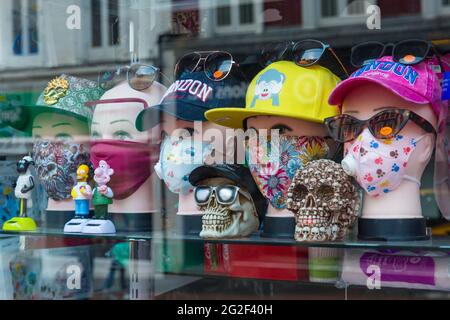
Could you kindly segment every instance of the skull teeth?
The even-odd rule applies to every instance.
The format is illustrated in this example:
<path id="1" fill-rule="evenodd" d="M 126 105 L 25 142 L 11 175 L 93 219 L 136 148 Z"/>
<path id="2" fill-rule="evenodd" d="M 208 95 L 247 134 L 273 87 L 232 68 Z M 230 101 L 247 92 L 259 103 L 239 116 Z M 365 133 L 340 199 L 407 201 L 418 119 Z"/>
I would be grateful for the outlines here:
<path id="1" fill-rule="evenodd" d="M 202 222 L 203 220 L 203 230 L 207 231 L 211 231 L 222 232 L 226 230 L 231 226 L 233 221 L 231 215 L 227 214 L 208 213 L 203 216 Z"/>

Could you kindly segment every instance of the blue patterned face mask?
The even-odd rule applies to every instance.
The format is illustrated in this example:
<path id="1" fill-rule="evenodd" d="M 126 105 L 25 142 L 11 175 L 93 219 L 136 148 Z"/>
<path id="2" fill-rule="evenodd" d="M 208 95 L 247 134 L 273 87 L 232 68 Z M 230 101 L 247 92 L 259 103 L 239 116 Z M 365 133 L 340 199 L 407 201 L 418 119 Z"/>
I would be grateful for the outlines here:
<path id="1" fill-rule="evenodd" d="M 299 170 L 307 163 L 311 161 L 322 159 L 327 157 L 329 153 L 329 147 L 324 138 L 314 137 L 280 136 L 279 139 L 272 141 L 259 137 L 259 142 L 256 138 L 251 139 L 247 145 L 247 161 L 253 177 L 261 192 L 270 202 L 273 207 L 280 210 L 286 208 L 286 198 L 287 192 L 296 173 Z"/>
<path id="2" fill-rule="evenodd" d="M 180 139 L 174 139 L 167 137 L 163 142 L 161 148 L 160 159 L 155 167 L 155 171 L 161 180 L 163 180 L 170 191 L 176 194 L 188 194 L 193 191 L 194 187 L 189 183 L 189 176 L 192 171 L 201 166 L 203 166 L 207 158 L 211 153 L 213 148 L 211 144 L 204 142 L 200 142 L 194 141 L 190 138 Z"/>

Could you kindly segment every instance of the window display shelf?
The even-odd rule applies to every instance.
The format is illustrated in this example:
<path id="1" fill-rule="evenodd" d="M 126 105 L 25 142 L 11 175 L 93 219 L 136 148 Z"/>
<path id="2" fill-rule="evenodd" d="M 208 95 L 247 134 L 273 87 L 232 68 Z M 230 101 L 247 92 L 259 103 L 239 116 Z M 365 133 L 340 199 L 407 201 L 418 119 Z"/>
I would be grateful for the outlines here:
<path id="1" fill-rule="evenodd" d="M 147 232 L 134 232 L 136 233 L 119 232 L 115 234 L 101 234 L 103 235 L 95 234 L 69 233 L 65 233 L 60 229 L 39 228 L 35 231 L 26 231 L 20 232 L 4 231 L 0 231 L 0 236 L 24 236 L 47 237 L 55 237 L 74 238 L 97 239 L 102 239 L 124 241 L 148 241 L 152 239 L 152 234 Z"/>
<path id="2" fill-rule="evenodd" d="M 135 242 L 133 241 L 148 242 L 152 241 L 159 243 L 163 241 L 190 242 L 195 242 L 216 244 L 270 246 L 317 248 L 358 249 L 389 250 L 421 250 L 444 251 L 450 251 L 450 237 L 444 236 L 434 237 L 430 240 L 426 241 L 386 242 L 365 241 L 359 240 L 353 235 L 349 236 L 345 241 L 339 242 L 298 242 L 292 239 L 280 238 L 276 239 L 272 238 L 265 238 L 255 234 L 247 238 L 229 239 L 204 239 L 196 235 L 191 234 L 185 235 L 174 232 L 164 232 L 160 231 L 152 232 L 121 232 L 114 234 L 96 234 L 66 233 L 59 229 L 49 229 L 39 228 L 35 231 L 23 232 L 18 232 L 0 231 L 0 237 L 19 235 L 24 236 L 49 237 L 77 238 L 94 239 L 102 239 Z"/>

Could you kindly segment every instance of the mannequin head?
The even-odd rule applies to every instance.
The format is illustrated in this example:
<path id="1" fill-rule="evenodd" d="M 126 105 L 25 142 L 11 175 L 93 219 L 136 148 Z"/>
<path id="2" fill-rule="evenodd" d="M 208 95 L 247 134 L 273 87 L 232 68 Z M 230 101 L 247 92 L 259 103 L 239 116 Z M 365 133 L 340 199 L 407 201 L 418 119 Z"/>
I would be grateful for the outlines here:
<path id="1" fill-rule="evenodd" d="M 383 107 L 392 107 L 409 110 L 414 112 L 429 122 L 436 130 L 437 124 L 437 118 L 430 105 L 428 104 L 419 105 L 405 100 L 383 87 L 376 84 L 365 84 L 351 91 L 345 98 L 342 108 L 342 113 L 350 115 L 361 120 L 367 120 L 381 111 L 383 111 Z M 424 171 L 428 164 L 433 154 L 435 142 L 435 137 L 432 133 L 428 133 L 412 121 L 410 121 L 399 134 L 413 138 L 422 138 L 417 144 L 417 149 L 412 153 L 406 169 L 406 175 L 413 177 L 420 181 Z M 345 144 L 346 155 L 353 142 Z"/>
<path id="2" fill-rule="evenodd" d="M 306 68 L 301 67 L 290 61 L 278 61 L 269 65 L 253 79 L 247 91 L 246 108 L 224 109 L 209 110 L 205 116 L 211 121 L 233 128 L 254 129 L 246 132 L 249 137 L 254 136 L 254 130 L 259 132 L 257 141 L 252 137 L 247 144 L 247 154 L 250 159 L 249 164 L 252 175 L 260 190 L 269 201 L 268 218 L 292 218 L 287 220 L 292 220 L 294 216 L 286 207 L 286 194 L 291 181 L 297 170 L 310 160 L 315 160 L 326 157 L 329 153 L 329 147 L 324 139 L 327 135 L 324 119 L 338 114 L 339 109 L 327 103 L 329 95 L 341 80 L 327 69 L 317 65 Z M 280 137 L 280 142 L 278 146 L 271 143 L 277 139 L 265 135 L 278 128 Z M 269 149 L 280 151 L 279 156 L 269 155 Z"/>
<path id="3" fill-rule="evenodd" d="M 35 141 L 33 150 L 37 173 L 39 179 L 43 184 L 49 198 L 48 203 L 48 210 L 63 211 L 73 211 L 73 203 L 70 197 L 70 190 L 76 182 L 76 170 L 78 165 L 89 162 L 89 128 L 87 122 L 63 113 L 50 112 L 38 114 L 34 119 L 32 125 L 32 135 Z M 51 146 L 47 142 L 54 144 L 64 143 L 62 144 L 68 147 L 63 147 L 64 153 L 73 155 L 78 154 L 77 158 L 71 157 L 64 157 L 65 161 L 56 163 L 58 162 L 53 157 L 53 151 L 49 152 L 44 146 Z M 40 141 L 47 141 L 44 145 Z"/>
<path id="4" fill-rule="evenodd" d="M 141 132 L 136 129 L 135 124 L 137 116 L 144 108 L 144 104 L 139 102 L 131 102 L 115 103 L 102 104 L 95 107 L 91 127 L 91 135 L 93 139 L 118 140 L 133 141 L 135 142 L 146 143 L 159 140 L 151 134 L 159 131 L 159 124 L 155 128 L 147 131 Z M 147 103 L 148 108 L 158 103 L 165 91 L 165 87 L 155 82 L 151 87 L 143 91 L 137 91 L 131 88 L 126 81 L 106 92 L 100 100 L 105 100 L 127 98 L 134 98 L 141 99 Z"/>
<path id="5" fill-rule="evenodd" d="M 206 151 L 205 149 L 207 144 L 211 144 L 213 149 L 221 151 L 211 154 L 206 152 L 204 162 L 206 164 L 211 165 L 215 163 L 222 163 L 226 161 L 225 155 L 222 154 L 222 150 L 229 152 L 234 146 L 226 143 L 226 128 L 210 122 L 192 122 L 178 119 L 174 116 L 167 113 L 163 112 L 161 118 L 160 130 L 161 132 L 159 136 L 162 141 L 166 137 L 176 138 L 179 135 L 189 134 L 194 141 L 197 140 L 203 142 L 203 151 Z M 184 216 L 202 215 L 195 202 L 192 192 L 186 193 L 181 192 L 179 195 L 178 210 L 177 214 Z"/>
<path id="6" fill-rule="evenodd" d="M 327 137 L 326 127 L 322 124 L 288 117 L 266 116 L 257 116 L 247 119 L 247 128 L 256 130 L 258 132 L 263 129 L 268 130 L 268 134 L 270 134 L 271 130 L 279 130 L 280 138 L 287 137 L 305 137 L 317 139 L 323 139 L 325 144 L 330 142 L 324 139 Z M 272 202 L 268 210 L 268 217 L 293 217 L 293 213 L 286 209 L 280 209 L 278 204 L 276 208 Z M 316 159 L 327 156 L 325 147 L 323 150 L 325 154 L 319 155 L 310 155 Z M 270 185 L 269 184 L 273 182 L 268 183 L 263 177 L 259 183 Z M 280 191 L 283 185 L 280 183 L 279 187 L 275 188 Z M 285 151 L 282 146 L 281 153 Z M 281 177 L 277 177 L 278 181 L 280 181 Z M 286 170 L 290 169 L 288 164 Z M 257 172 L 258 177 L 261 173 Z M 254 176 L 257 181 L 259 178 Z M 332 147 L 330 144 L 328 150 Z M 295 175 L 295 171 L 291 173 Z M 274 181 L 272 177 L 270 181 Z M 290 187 L 287 183 L 286 187 Z M 283 204 L 286 201 L 282 200 Z M 288 182 L 287 177 L 286 178 L 286 182 Z M 286 193 L 287 189 L 283 192 Z"/>
<path id="7" fill-rule="evenodd" d="M 67 114 L 53 113 L 43 113 L 36 116 L 34 119 L 32 127 L 32 135 L 34 139 L 38 139 L 55 140 L 61 138 L 80 142 L 88 140 L 89 132 L 89 127 L 87 122 L 73 117 Z"/>
<path id="8" fill-rule="evenodd" d="M 149 213 L 154 211 L 156 207 L 153 200 L 147 198 L 153 194 L 151 176 L 159 149 L 159 125 L 144 132 L 137 130 L 135 124 L 138 114 L 146 108 L 149 108 L 158 103 L 164 94 L 165 87 L 156 82 L 148 89 L 141 91 L 137 91 L 131 88 L 127 82 L 123 82 L 104 94 L 100 100 L 90 103 L 94 109 L 91 127 L 91 159 L 94 165 L 101 160 L 107 160 L 116 172 L 111 181 L 111 186 L 115 195 L 115 201 L 110 207 L 110 213 Z"/>
<path id="9" fill-rule="evenodd" d="M 438 115 L 443 111 L 441 105 L 441 84 L 435 70 L 436 61 L 430 58 L 416 65 L 405 65 L 395 62 L 392 57 L 387 56 L 367 64 L 338 86 L 330 96 L 329 103 L 341 106 L 343 113 L 358 119 L 367 120 L 381 112 L 390 110 L 394 113 L 381 115 L 372 130 L 379 130 L 378 134 L 365 128 L 360 136 L 345 144 L 346 154 L 342 164 L 347 173 L 353 176 L 365 191 L 362 219 L 360 223 L 360 236 L 371 238 L 369 230 L 382 231 L 377 237 L 392 239 L 423 239 L 425 231 L 421 207 L 421 198 L 420 187 L 422 175 L 433 154 L 435 147 L 435 134 L 438 130 Z M 327 122 L 330 127 L 330 134 L 336 132 L 335 138 L 345 141 L 346 137 L 338 137 L 336 126 L 342 127 L 342 119 L 331 119 Z M 413 227 L 401 228 L 398 233 L 388 231 L 392 221 L 404 224 L 407 219 Z M 397 123 L 393 123 L 395 110 L 401 109 L 413 112 L 395 117 Z M 387 228 L 374 228 L 368 224 L 386 222 Z M 339 132 L 348 134 L 358 127 L 354 124 Z M 400 123 L 402 126 L 400 132 L 395 131 Z M 410 235 L 399 234 L 404 231 Z"/>

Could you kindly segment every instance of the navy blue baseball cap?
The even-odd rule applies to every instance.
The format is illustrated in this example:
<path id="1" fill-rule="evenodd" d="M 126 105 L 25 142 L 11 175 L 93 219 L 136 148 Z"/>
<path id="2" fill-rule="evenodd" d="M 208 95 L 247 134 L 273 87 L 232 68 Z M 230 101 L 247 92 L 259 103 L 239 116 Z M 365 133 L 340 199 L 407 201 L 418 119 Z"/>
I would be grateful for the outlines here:
<path id="1" fill-rule="evenodd" d="M 136 128 L 140 131 L 145 131 L 151 129 L 160 122 L 160 112 L 164 112 L 173 116 L 180 120 L 192 122 L 197 121 L 206 122 L 205 113 L 210 110 L 218 108 L 241 108 L 245 106 L 246 91 L 248 87 L 248 83 L 243 76 L 238 76 L 231 72 L 224 80 L 216 81 L 210 80 L 202 70 L 197 72 L 186 72 L 170 86 L 159 105 L 148 108 L 142 111 L 138 116 L 136 120 Z"/>

